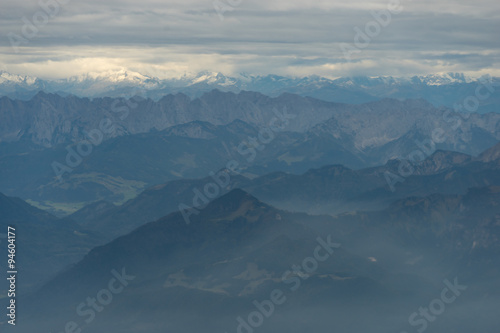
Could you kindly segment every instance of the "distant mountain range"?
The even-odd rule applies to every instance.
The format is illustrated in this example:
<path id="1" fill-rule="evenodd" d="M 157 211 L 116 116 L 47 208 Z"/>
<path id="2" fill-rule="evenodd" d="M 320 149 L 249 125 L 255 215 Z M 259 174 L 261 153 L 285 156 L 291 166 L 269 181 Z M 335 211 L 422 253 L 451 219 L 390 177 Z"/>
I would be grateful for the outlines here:
<path id="1" fill-rule="evenodd" d="M 479 78 L 472 78 L 460 73 L 431 74 L 426 76 L 400 77 L 385 76 L 377 77 L 352 77 L 332 79 L 317 76 L 303 77 L 286 77 L 275 75 L 262 76 L 246 74 L 241 74 L 236 77 L 229 77 L 220 73 L 206 72 L 185 76 L 180 78 L 162 79 L 131 71 L 122 70 L 99 73 L 93 73 L 65 79 L 47 80 L 4 72 L 0 72 L 0 96 L 6 96 L 28 100 L 41 91 L 48 93 L 57 93 L 63 96 L 70 94 L 81 97 L 115 97 L 139 95 L 157 100 L 168 94 L 182 93 L 191 97 L 199 97 L 204 93 L 215 89 L 234 92 L 247 91 L 254 91 L 275 97 L 287 92 L 317 98 L 322 100 L 343 103 L 364 103 L 385 98 L 405 99 L 410 98 L 423 98 L 435 105 L 452 107 L 455 103 L 460 103 L 469 96 L 475 96 Z M 500 94 L 497 88 L 487 101 L 482 101 L 478 111 L 482 113 L 487 112 L 500 112 Z M 500 78 L 491 78 L 493 86 L 499 87 Z"/>
<path id="2" fill-rule="evenodd" d="M 411 154 L 420 151 L 420 159 L 427 157 L 438 149 L 455 151 L 475 156 L 500 141 L 500 113 L 463 115 L 444 108 L 436 108 L 424 100 L 409 100 L 403 101 L 388 99 L 357 105 L 333 103 L 293 94 L 285 94 L 273 98 L 254 92 L 231 93 L 215 90 L 193 100 L 181 94 L 167 96 L 156 102 L 150 99 L 126 100 L 107 98 L 88 99 L 71 96 L 64 97 L 54 94 L 39 93 L 29 101 L 14 100 L 4 97 L 0 99 L 0 115 L 5 121 L 0 124 L 0 188 L 5 194 L 41 202 L 86 203 L 102 199 L 122 203 L 146 187 L 177 179 L 203 177 L 224 167 L 230 160 L 236 160 L 247 175 L 254 177 L 277 171 L 303 173 L 310 169 L 335 164 L 357 169 L 382 165 L 392 159 L 408 159 Z M 434 143 L 437 131 L 443 138 Z M 120 107 L 113 112 L 113 105 Z"/>

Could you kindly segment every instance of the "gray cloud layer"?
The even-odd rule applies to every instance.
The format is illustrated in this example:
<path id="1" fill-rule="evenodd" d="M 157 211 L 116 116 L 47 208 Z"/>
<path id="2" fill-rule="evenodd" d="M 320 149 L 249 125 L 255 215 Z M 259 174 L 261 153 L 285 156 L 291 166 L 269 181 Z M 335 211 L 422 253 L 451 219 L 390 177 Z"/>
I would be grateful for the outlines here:
<path id="1" fill-rule="evenodd" d="M 20 45 L 17 53 L 10 45 L 9 36 L 23 36 L 23 16 L 30 21 L 41 11 L 40 2 L 31 0 L 20 1 L 3 0 L 0 16 L 0 68 L 11 72 L 49 77 L 66 77 L 83 73 L 125 69 L 161 77 L 171 77 L 204 70 L 219 71 L 229 75 L 241 72 L 261 74 L 271 73 L 300 76 L 314 74 L 330 77 L 353 75 L 409 75 L 452 71 L 464 72 L 473 75 L 490 74 L 500 76 L 499 68 L 500 42 L 497 35 L 500 30 L 500 3 L 496 0 L 466 1 L 462 0 L 418 1 L 401 0 L 403 12 L 392 15 L 390 23 L 371 39 L 369 45 L 353 55 L 350 61 L 346 60 L 340 47 L 341 43 L 354 44 L 355 26 L 363 30 L 366 24 L 374 20 L 370 12 L 386 9 L 390 1 L 308 1 L 219 0 L 225 5 L 236 4 L 231 10 L 224 13 L 222 22 L 214 9 L 213 0 L 169 1 L 150 0 L 136 1 L 125 0 L 95 1 L 58 0 L 69 3 L 60 6 L 59 12 L 45 24 L 38 25 L 39 31 Z M 57 0 L 40 0 L 45 3 Z"/>

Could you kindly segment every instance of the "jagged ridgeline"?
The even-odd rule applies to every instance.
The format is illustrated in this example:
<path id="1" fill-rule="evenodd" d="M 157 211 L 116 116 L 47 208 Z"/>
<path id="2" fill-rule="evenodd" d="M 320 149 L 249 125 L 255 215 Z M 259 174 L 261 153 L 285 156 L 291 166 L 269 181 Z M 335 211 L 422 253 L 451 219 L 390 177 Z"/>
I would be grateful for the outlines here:
<path id="1" fill-rule="evenodd" d="M 120 204 L 133 197 L 149 186 L 172 180 L 203 177 L 224 167 L 228 161 L 236 160 L 247 174 L 258 176 L 275 171 L 301 173 L 327 165 L 338 164 L 353 169 L 382 165 L 394 158 L 406 158 L 416 150 L 423 150 L 425 159 L 437 149 L 457 151 L 475 156 L 496 143 L 498 139 L 500 114 L 493 113 L 460 116 L 445 108 L 437 108 L 423 100 L 400 101 L 389 99 L 358 105 L 337 104 L 291 94 L 286 94 L 273 98 L 255 92 L 227 93 L 213 91 L 194 100 L 182 94 L 168 95 L 157 101 L 148 99 L 82 98 L 40 93 L 29 101 L 13 100 L 5 97 L 0 100 L 2 119 L 9 119 L 0 125 L 1 169 L 0 186 L 5 194 L 25 198 L 58 214 L 73 212 L 85 204 L 98 200 L 105 200 Z M 274 118 L 279 120 L 277 132 L 269 130 Z M 437 130 L 443 139 L 437 141 L 433 139 Z"/>

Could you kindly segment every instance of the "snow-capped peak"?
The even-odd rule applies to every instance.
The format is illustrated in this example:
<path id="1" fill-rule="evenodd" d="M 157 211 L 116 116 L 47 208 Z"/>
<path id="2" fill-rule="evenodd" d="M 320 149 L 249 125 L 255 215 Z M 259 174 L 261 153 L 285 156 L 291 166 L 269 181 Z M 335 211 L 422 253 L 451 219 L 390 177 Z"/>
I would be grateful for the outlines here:
<path id="1" fill-rule="evenodd" d="M 421 81 L 427 85 L 441 85 L 457 83 L 470 83 L 476 81 L 471 77 L 467 76 L 462 73 L 435 73 L 437 74 L 432 74 L 424 76 L 420 76 L 418 77 Z"/>
<path id="2" fill-rule="evenodd" d="M 192 79 L 191 84 L 207 83 L 208 84 L 216 84 L 222 86 L 228 86 L 233 85 L 236 83 L 236 79 L 228 77 L 227 78 L 224 74 L 217 72 L 202 72 L 197 75 Z"/>
<path id="3" fill-rule="evenodd" d="M 111 70 L 104 72 L 92 72 L 69 78 L 68 81 L 73 82 L 98 81 L 106 81 L 112 83 L 132 83 L 139 84 L 144 83 L 151 80 L 151 78 L 147 76 L 137 72 L 130 71 L 123 69 L 115 71 Z"/>
<path id="4" fill-rule="evenodd" d="M 4 71 L 0 71 L 0 84 L 11 84 L 30 85 L 34 85 L 37 81 L 38 80 L 36 77 L 19 75 L 9 73 Z"/>

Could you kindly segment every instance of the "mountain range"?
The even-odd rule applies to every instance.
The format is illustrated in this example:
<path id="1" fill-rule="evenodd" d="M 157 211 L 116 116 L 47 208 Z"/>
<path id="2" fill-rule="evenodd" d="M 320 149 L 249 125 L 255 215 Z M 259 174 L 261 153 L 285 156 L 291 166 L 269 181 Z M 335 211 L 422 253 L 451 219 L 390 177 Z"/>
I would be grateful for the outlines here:
<path id="1" fill-rule="evenodd" d="M 330 165 L 308 171 L 299 175 L 282 172 L 275 172 L 255 178 L 250 178 L 226 170 L 218 173 L 216 177 L 221 184 L 219 195 L 223 195 L 236 188 L 241 188 L 257 198 L 278 208 L 290 211 L 334 215 L 357 211 L 371 211 L 386 208 L 396 201 L 411 197 L 423 197 L 438 193 L 445 195 L 464 194 L 471 188 L 500 185 L 500 143 L 476 157 L 449 151 L 437 151 L 424 161 L 416 166 L 413 174 L 395 185 L 396 190 L 392 191 L 385 176 L 388 171 L 398 174 L 398 163 L 394 160 L 389 161 L 386 165 L 357 170 L 353 170 L 341 165 Z M 109 241 L 144 224 L 176 211 L 183 205 L 196 208 L 193 202 L 204 196 L 204 187 L 217 181 L 211 176 L 205 178 L 177 180 L 151 187 L 145 190 L 136 197 L 118 207 L 104 200 L 93 203 L 68 216 L 84 228 L 107 234 Z"/>
<path id="2" fill-rule="evenodd" d="M 69 94 L 81 97 L 130 97 L 137 95 L 158 100 L 168 94 L 182 93 L 194 98 L 214 89 L 228 92 L 255 91 L 269 96 L 276 97 L 284 93 L 292 93 L 340 103 L 365 103 L 383 98 L 412 99 L 423 98 L 435 105 L 452 107 L 458 103 L 462 103 L 467 96 L 475 96 L 477 87 L 481 85 L 478 78 L 468 77 L 460 73 L 439 73 L 422 76 L 404 77 L 381 76 L 377 77 L 356 77 L 326 78 L 317 76 L 303 77 L 287 77 L 276 75 L 259 76 L 242 73 L 232 77 L 216 72 L 204 72 L 193 74 L 186 74 L 180 78 L 160 79 L 156 77 L 122 69 L 122 70 L 99 73 L 89 73 L 69 78 L 48 80 L 35 77 L 12 74 L 4 71 L 0 72 L 0 96 L 9 96 L 15 98 L 30 99 L 40 91 L 59 94 L 65 96 Z M 482 101 L 478 112 L 499 112 L 500 95 L 496 88 L 492 96 L 486 101 Z M 491 85 L 498 88 L 499 78 L 490 78 Z"/>
<path id="3" fill-rule="evenodd" d="M 231 93 L 214 90 L 194 100 L 180 94 L 167 96 L 156 102 L 150 99 L 130 99 L 61 97 L 55 94 L 38 93 L 31 101 L 13 100 L 6 97 L 0 99 L 0 115 L 7 120 L 0 125 L 0 187 L 5 194 L 31 200 L 43 207 L 50 207 L 59 214 L 64 210 L 73 211 L 92 201 L 105 200 L 121 203 L 136 195 L 144 188 L 177 179 L 203 177 L 224 167 L 230 161 L 238 161 L 241 170 L 250 178 L 276 171 L 302 174 L 312 168 L 335 164 L 357 169 L 383 165 L 392 159 L 425 158 L 437 150 L 451 150 L 475 156 L 499 141 L 500 114 L 494 113 L 464 115 L 445 108 L 437 108 L 423 100 L 400 100 L 388 99 L 357 105 L 333 103 L 292 94 L 284 94 L 274 98 L 254 92 Z M 118 112 L 112 112 L 112 105 L 119 105 Z"/>
<path id="4" fill-rule="evenodd" d="M 4 231 L 11 225 L 16 229 L 16 267 L 19 271 L 16 294 L 17 325 L 0 318 L 0 331 L 21 333 L 44 332 L 146 333 L 169 332 L 234 332 L 238 333 L 367 332 L 495 332 L 500 325 L 497 308 L 500 303 L 500 123 L 498 79 L 494 78 L 487 83 L 457 73 L 408 78 L 287 78 L 274 75 L 227 77 L 219 73 L 202 73 L 169 80 L 123 71 L 88 75 L 62 80 L 43 80 L 0 72 L 0 173 L 0 256 L 9 258 Z M 471 112 L 456 110 L 455 105 L 481 97 L 481 103 Z M 11 283 L 0 285 L 0 304 L 9 303 Z M 0 270 L 7 271 L 7 260 L 0 260 Z"/>
<path id="5" fill-rule="evenodd" d="M 167 329 L 181 332 L 206 331 L 248 332 L 254 327 L 264 332 L 283 330 L 300 333 L 305 330 L 354 332 L 369 329 L 373 332 L 402 331 L 420 325 L 406 319 L 421 305 L 427 305 L 448 287 L 457 299 L 432 326 L 435 330 L 488 330 L 497 324 L 496 305 L 500 300 L 498 291 L 500 219 L 500 143 L 475 156 L 450 151 L 437 151 L 415 166 L 415 171 L 391 191 L 383 175 L 388 171 L 398 173 L 398 161 L 392 160 L 383 166 L 354 170 L 337 164 L 311 170 L 299 176 L 279 171 L 255 178 L 236 174 L 220 190 L 220 195 L 191 215 L 188 224 L 178 203 L 192 204 L 194 194 L 215 178 L 177 180 L 150 188 L 119 207 L 103 201 L 94 203 L 65 218 L 56 218 L 16 198 L 0 195 L 1 226 L 14 225 L 20 236 L 19 266 L 25 274 L 19 285 L 23 290 L 18 299 L 24 317 L 15 328 L 17 332 L 58 331 L 77 328 L 95 332 L 154 332 Z M 255 326 L 252 318 L 254 311 L 261 311 L 262 323 Z M 8 332 L 12 327 L 2 320 L 0 326 Z"/>
<path id="6" fill-rule="evenodd" d="M 286 329 L 291 332 L 303 332 L 305 328 L 321 332 L 334 330 L 353 332 L 370 328 L 371 333 L 408 329 L 407 317 L 421 304 L 425 305 L 440 294 L 445 286 L 454 287 L 456 306 L 450 304 L 446 314 L 433 324 L 433 330 L 488 329 L 498 320 L 492 307 L 498 300 L 498 281 L 492 277 L 498 274 L 498 239 L 500 235 L 497 204 L 500 192 L 498 186 L 471 189 L 465 195 L 438 195 L 408 198 L 398 201 L 383 211 L 318 217 L 279 210 L 260 201 L 243 191 L 234 190 L 213 201 L 188 226 L 178 211 L 138 228 L 128 234 L 92 251 L 72 268 L 60 274 L 34 295 L 24 300 L 27 320 L 18 328 L 27 332 L 34 327 L 51 331 L 64 328 L 67 324 L 95 332 L 156 332 L 161 329 L 184 332 L 199 331 L 242 331 L 252 320 L 252 311 L 261 311 L 262 319 L 257 327 L 264 332 Z M 112 288 L 112 282 L 121 281 L 123 287 L 110 298 L 104 298 L 105 287 Z M 93 309 L 88 301 L 95 294 L 100 302 Z"/>
<path id="7" fill-rule="evenodd" d="M 333 165 L 310 171 L 302 175 L 295 175 L 279 172 L 252 179 L 239 175 L 231 175 L 226 186 L 220 189 L 221 204 L 232 199 L 235 193 L 233 189 L 242 188 L 256 196 L 251 199 L 270 203 L 280 211 L 275 210 L 273 214 L 285 217 L 293 215 L 297 221 L 304 220 L 319 231 L 324 225 L 321 221 L 325 220 L 335 224 L 338 219 L 348 219 L 365 215 L 376 216 L 382 209 L 394 218 L 392 211 L 406 207 L 408 202 L 421 202 L 413 213 L 409 213 L 405 218 L 429 220 L 418 214 L 427 214 L 434 198 L 450 198 L 449 203 L 456 203 L 457 198 L 472 198 L 489 193 L 495 194 L 500 183 L 500 143 L 477 157 L 452 152 L 438 151 L 422 163 L 413 175 L 398 185 L 395 192 L 391 192 L 383 174 L 388 170 L 396 172 L 392 161 L 385 166 L 359 170 L 352 170 L 339 165 Z M 0 195 L 0 208 L 3 214 L 0 219 L 0 227 L 5 230 L 9 225 L 17 228 L 22 236 L 19 245 L 20 266 L 26 274 L 19 280 L 24 293 L 35 290 L 43 283 L 79 260 L 93 247 L 103 245 L 151 222 L 174 213 L 181 216 L 183 224 L 190 225 L 192 221 L 200 221 L 199 211 L 208 214 L 206 209 L 192 206 L 197 190 L 203 192 L 204 186 L 215 180 L 210 177 L 204 179 L 171 181 L 148 189 L 119 207 L 104 201 L 95 202 L 64 218 L 57 218 L 28 204 L 20 199 Z M 489 199 L 480 199 L 467 205 L 456 205 L 431 218 L 456 211 L 457 216 L 478 205 L 487 204 Z M 179 212 L 180 204 L 186 204 L 197 209 L 198 213 L 185 218 L 185 213 Z M 483 208 L 492 216 L 499 216 L 493 199 L 489 208 Z M 473 188 L 480 189 L 489 188 L 485 191 L 474 192 Z"/>

